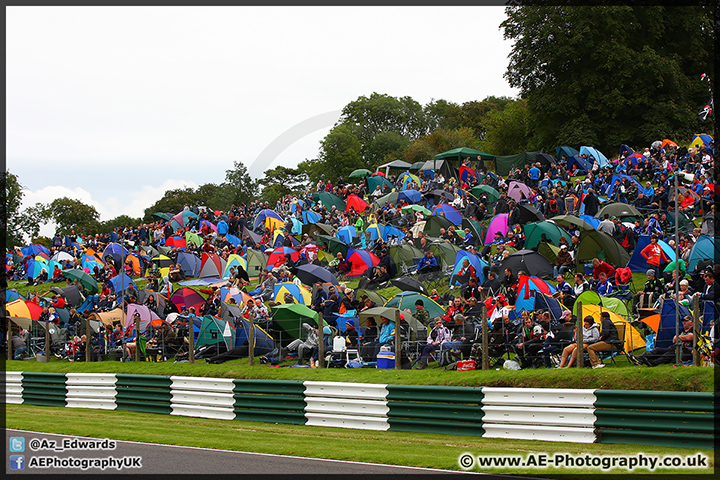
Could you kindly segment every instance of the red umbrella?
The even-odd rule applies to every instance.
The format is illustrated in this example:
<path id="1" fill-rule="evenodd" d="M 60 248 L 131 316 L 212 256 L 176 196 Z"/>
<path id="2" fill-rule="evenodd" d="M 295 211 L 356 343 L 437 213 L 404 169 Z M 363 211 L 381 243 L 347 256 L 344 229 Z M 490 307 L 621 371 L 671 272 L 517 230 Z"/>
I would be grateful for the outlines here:
<path id="1" fill-rule="evenodd" d="M 346 199 L 346 211 L 349 211 L 351 207 L 355 209 L 355 211 L 360 212 L 364 211 L 367 208 L 369 208 L 369 204 L 364 200 L 355 194 L 350 194 Z"/>
<path id="2" fill-rule="evenodd" d="M 376 172 L 371 175 L 372 176 L 383 176 L 384 178 L 385 174 L 382 172 Z"/>

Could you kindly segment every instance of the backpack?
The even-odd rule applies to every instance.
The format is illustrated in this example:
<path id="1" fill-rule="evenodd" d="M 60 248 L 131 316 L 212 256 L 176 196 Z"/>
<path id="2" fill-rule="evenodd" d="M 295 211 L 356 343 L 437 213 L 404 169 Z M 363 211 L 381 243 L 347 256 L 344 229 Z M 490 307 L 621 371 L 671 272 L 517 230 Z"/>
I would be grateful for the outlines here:
<path id="1" fill-rule="evenodd" d="M 454 361 L 450 350 L 441 350 L 440 354 L 438 356 L 438 367 L 444 367 L 453 363 Z"/>
<path id="2" fill-rule="evenodd" d="M 549 211 L 552 213 L 557 213 L 558 211 L 558 207 L 557 200 L 555 199 L 550 199 L 549 202 Z"/>

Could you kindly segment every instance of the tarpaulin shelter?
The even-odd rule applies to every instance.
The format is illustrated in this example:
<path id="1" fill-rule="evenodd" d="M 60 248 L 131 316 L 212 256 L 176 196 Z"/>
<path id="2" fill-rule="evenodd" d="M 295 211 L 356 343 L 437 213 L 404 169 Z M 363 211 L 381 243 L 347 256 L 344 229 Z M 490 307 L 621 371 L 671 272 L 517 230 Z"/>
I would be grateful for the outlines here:
<path id="1" fill-rule="evenodd" d="M 525 152 L 513 155 L 499 156 L 495 157 L 495 172 L 499 175 L 506 176 L 510 173 L 511 169 L 522 166 L 526 164 L 532 164 L 536 163 L 537 154 L 542 152 L 533 151 L 535 152 Z"/>
<path id="2" fill-rule="evenodd" d="M 223 258 L 216 254 L 205 252 L 203 252 L 201 258 L 201 269 L 198 278 L 221 278 L 225 268 L 226 262 Z"/>
<path id="3" fill-rule="evenodd" d="M 235 287 L 220 287 L 220 296 L 221 302 L 224 302 L 224 304 L 229 304 L 230 300 L 233 299 L 238 306 L 246 305 L 249 300 L 253 300 L 253 297 Z M 221 310 L 223 305 L 221 304 Z"/>
<path id="4" fill-rule="evenodd" d="M 192 253 L 188 252 L 178 252 L 177 262 L 183 270 L 186 277 L 189 278 L 194 278 L 198 276 L 200 272 L 202 263 L 200 258 L 196 255 Z"/>
<path id="5" fill-rule="evenodd" d="M 546 279 L 553 279 L 553 266 L 550 261 L 539 253 L 531 250 L 523 249 L 513 253 L 504 259 L 500 266 L 500 273 L 498 276 L 501 281 L 505 278 L 505 269 L 510 268 L 513 274 L 517 274 L 521 270 L 531 276 Z"/>
<path id="6" fill-rule="evenodd" d="M 580 238 L 575 257 L 575 261 L 578 272 L 584 272 L 583 264 L 591 262 L 594 257 L 605 261 L 615 266 L 624 266 L 628 264 L 630 256 L 623 246 L 611 236 L 603 232 L 595 230 L 589 231 L 581 231 Z"/>
<path id="7" fill-rule="evenodd" d="M 367 250 L 357 249 L 348 249 L 346 258 L 348 263 L 351 265 L 351 270 L 347 276 L 361 276 L 368 268 L 373 267 L 379 264 L 380 260 L 377 256 Z"/>
<path id="8" fill-rule="evenodd" d="M 582 313 L 583 317 L 590 316 L 594 319 L 600 329 L 601 329 L 601 314 L 607 311 L 610 315 L 610 319 L 616 326 L 620 325 L 624 325 L 624 329 L 625 333 L 624 337 L 625 345 L 625 351 L 630 352 L 646 346 L 646 342 L 640 333 L 626 320 L 621 316 L 616 313 L 601 306 L 590 304 L 583 304 L 583 309 Z"/>
<path id="9" fill-rule="evenodd" d="M 694 272 L 699 262 L 703 260 L 710 260 L 714 263 L 716 263 L 716 259 L 720 258 L 720 251 L 718 248 L 714 237 L 704 235 L 700 235 L 695 243 L 691 248 L 688 259 L 688 272 Z"/>
<path id="10" fill-rule="evenodd" d="M 205 345 L 218 345 L 220 352 L 228 351 L 235 347 L 235 327 L 231 325 L 227 322 L 217 317 L 207 315 L 202 318 L 202 322 L 195 346 L 196 350 Z"/>
<path id="11" fill-rule="evenodd" d="M 285 294 L 288 293 L 292 295 L 296 303 L 306 305 L 310 305 L 312 302 L 312 296 L 306 288 L 291 282 L 282 282 L 274 284 L 274 296 L 273 300 L 277 303 L 285 304 Z"/>
<path id="12" fill-rule="evenodd" d="M 74 257 L 68 253 L 63 251 L 57 251 L 51 258 L 51 260 L 58 262 L 70 261 L 74 261 Z"/>
<path id="13" fill-rule="evenodd" d="M 515 304 L 515 311 L 518 316 L 523 311 L 533 312 L 535 305 L 535 296 L 539 294 L 543 294 L 551 296 L 556 291 L 555 287 L 537 277 L 524 275 L 518 275 L 518 292 Z M 517 271 L 513 270 L 514 274 Z"/>
<path id="14" fill-rule="evenodd" d="M 603 168 L 609 165 L 609 161 L 605 155 L 595 148 L 590 146 L 581 146 L 579 153 L 581 155 L 586 155 L 591 156 L 597 161 L 600 168 Z"/>
<path id="15" fill-rule="evenodd" d="M 441 215 L 451 222 L 455 225 L 460 225 L 462 221 L 462 215 L 455 207 L 447 203 L 443 203 L 436 206 L 432 209 L 432 215 Z"/>
<path id="16" fill-rule="evenodd" d="M 453 271 L 450 277 L 451 278 L 461 270 L 462 266 L 463 260 L 467 259 L 472 267 L 475 269 L 476 277 L 481 285 L 485 280 L 483 269 L 487 264 L 480 256 L 469 252 L 466 250 L 458 250 L 455 257 Z M 455 280 L 455 285 L 459 285 L 459 281 Z"/>
<path id="17" fill-rule="evenodd" d="M 561 146 L 555 148 L 556 152 L 556 158 L 558 159 L 562 159 L 562 156 L 569 157 L 579 155 L 579 151 L 574 148 L 569 146 Z"/>
<path id="18" fill-rule="evenodd" d="M 632 272 L 645 272 L 648 268 L 652 268 L 648 264 L 646 259 L 641 255 L 641 251 L 650 243 L 650 235 L 640 235 L 637 240 L 637 244 L 632 255 L 627 264 L 626 267 L 631 269 Z M 664 240 L 658 240 L 658 243 L 661 247 L 663 251 L 671 261 L 675 261 L 675 252 L 673 248 L 669 246 Z M 660 271 L 655 273 L 659 275 Z"/>
<path id="19" fill-rule="evenodd" d="M 401 310 L 410 309 L 411 313 L 415 311 L 415 303 L 418 299 L 423 301 L 423 306 L 429 313 L 431 318 L 445 315 L 446 311 L 436 302 L 425 295 L 412 291 L 405 291 L 395 295 L 382 306 L 387 307 L 393 307 L 398 308 Z"/>
<path id="20" fill-rule="evenodd" d="M 248 237 L 253 244 L 257 246 L 257 245 L 261 243 L 262 239 L 262 236 L 249 230 L 247 227 L 243 226 L 243 229 L 242 234 Z"/>
<path id="21" fill-rule="evenodd" d="M 83 254 L 81 258 L 81 264 L 83 269 L 88 269 L 88 271 L 92 271 L 96 265 L 101 270 L 105 264 L 99 258 L 94 255 L 88 254 Z"/>
<path id="22" fill-rule="evenodd" d="M 519 202 L 523 199 L 529 199 L 531 194 L 530 188 L 525 184 L 521 182 L 514 181 L 510 181 L 508 188 L 507 197 Z"/>
<path id="23" fill-rule="evenodd" d="M 492 243 L 495 237 L 497 232 L 500 232 L 503 236 L 507 235 L 508 229 L 508 224 L 509 214 L 505 213 L 501 213 L 494 216 L 490 221 L 488 226 L 486 235 L 484 240 L 484 244 L 488 245 Z"/>
<path id="24" fill-rule="evenodd" d="M 545 234 L 546 238 L 552 243 L 558 247 L 560 244 L 560 238 L 564 237 L 568 242 L 571 238 L 569 234 L 555 223 L 550 221 L 544 221 L 542 222 L 536 222 L 526 223 L 523 227 L 525 238 L 525 248 L 531 249 L 540 243 L 542 234 Z"/>
<path id="25" fill-rule="evenodd" d="M 627 156 L 635 153 L 634 149 L 629 146 L 625 144 L 621 144 L 620 147 L 620 155 L 621 157 L 624 153 Z"/>
<path id="26" fill-rule="evenodd" d="M 346 207 L 346 203 L 342 199 L 336 195 L 328 192 L 316 192 L 312 194 L 312 199 L 317 202 L 321 202 L 330 211 L 334 205 L 338 211 L 345 211 Z M 368 177 L 365 179 L 369 182 L 370 179 L 376 177 Z"/>
<path id="27" fill-rule="evenodd" d="M 6 289 L 5 294 L 6 299 L 6 303 L 8 303 L 14 300 L 21 299 L 25 300 L 26 298 L 15 289 Z"/>
<path id="28" fill-rule="evenodd" d="M 319 313 L 313 310 L 304 305 L 296 304 L 280 304 L 271 307 L 272 323 L 272 328 L 270 332 L 277 341 L 284 347 L 295 339 L 304 338 L 305 331 L 302 327 L 302 323 L 306 323 L 312 327 L 317 327 L 319 320 Z"/>

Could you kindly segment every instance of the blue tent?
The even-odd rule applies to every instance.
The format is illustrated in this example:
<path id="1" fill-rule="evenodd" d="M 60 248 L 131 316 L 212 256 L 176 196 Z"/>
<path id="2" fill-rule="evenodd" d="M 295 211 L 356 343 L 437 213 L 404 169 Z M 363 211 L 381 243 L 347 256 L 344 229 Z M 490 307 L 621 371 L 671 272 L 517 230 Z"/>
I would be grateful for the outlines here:
<path id="1" fill-rule="evenodd" d="M 411 189 L 406 190 L 402 191 L 398 194 L 398 202 L 405 200 L 409 203 L 414 203 L 412 204 L 418 203 L 421 199 L 421 195 L 422 195 L 419 191 Z"/>
<path id="2" fill-rule="evenodd" d="M 635 153 L 633 149 L 630 147 L 624 144 L 623 143 L 620 147 L 620 156 L 622 156 L 624 152 L 627 155 L 625 156 Z"/>
<path id="3" fill-rule="evenodd" d="M 594 228 L 595 228 L 596 230 L 600 223 L 600 219 L 598 219 L 592 216 L 585 214 L 580 214 L 579 217 L 580 218 L 589 224 Z"/>
<path id="4" fill-rule="evenodd" d="M 644 272 L 651 267 L 647 264 L 647 260 L 641 255 L 641 251 L 650 243 L 650 235 L 640 235 L 638 238 L 637 244 L 632 256 L 628 262 L 626 267 L 631 269 L 632 272 Z M 663 251 L 671 261 L 675 261 L 675 251 L 667 243 L 662 240 L 658 241 Z M 655 272 L 659 276 L 661 272 Z"/>
<path id="5" fill-rule="evenodd" d="M 304 224 L 315 223 L 319 222 L 321 218 L 319 214 L 313 211 L 307 210 L 303 210 L 301 214 L 302 215 L 302 219 Z M 297 232 L 300 233 L 302 232 Z"/>
<path id="6" fill-rule="evenodd" d="M 196 255 L 192 253 L 186 252 L 178 252 L 177 262 L 183 270 L 187 278 L 194 278 L 198 276 L 200 272 L 201 264 L 201 259 Z"/>
<path id="7" fill-rule="evenodd" d="M 516 316 L 518 315 L 524 310 L 529 312 L 533 312 L 535 307 L 535 297 L 539 295 L 544 295 L 544 294 L 538 285 L 546 284 L 550 294 L 555 293 L 556 289 L 555 287 L 541 279 L 536 277 L 529 277 L 528 281 L 523 286 L 518 293 L 515 305 Z"/>
<path id="8" fill-rule="evenodd" d="M 605 155 L 600 152 L 596 148 L 587 146 L 581 146 L 580 151 L 580 155 L 586 154 L 586 155 L 594 157 L 598 162 L 599 167 L 603 168 L 609 165 L 609 162 Z"/>
<path id="9" fill-rule="evenodd" d="M 563 154 L 564 155 L 568 158 L 570 157 L 579 155 L 579 153 L 575 148 L 568 146 L 559 146 L 561 147 L 556 147 L 556 157 L 557 159 L 561 159 Z"/>
<path id="10" fill-rule="evenodd" d="M 291 222 L 292 224 L 291 233 L 294 234 L 301 234 L 302 232 L 302 227 L 303 223 L 298 220 L 298 219 L 294 217 L 290 217 Z M 304 216 L 305 212 L 303 212 Z"/>
<path id="11" fill-rule="evenodd" d="M 254 355 L 260 356 L 270 352 L 274 349 L 273 343 L 273 339 L 267 332 L 257 325 L 253 325 L 255 342 L 254 349 Z M 248 341 L 248 337 L 247 333 L 250 328 L 250 322 L 246 319 L 242 317 L 236 318 L 235 345 L 237 347 L 246 345 Z"/>
<path id="12" fill-rule="evenodd" d="M 234 235 L 230 234 L 227 234 L 226 237 L 227 241 L 231 243 L 234 247 L 238 247 L 241 244 L 242 240 L 238 237 Z"/>
<path id="13" fill-rule="evenodd" d="M 109 280 L 109 282 L 116 295 L 120 296 L 123 291 L 123 282 L 126 290 L 131 284 L 137 292 L 139 290 L 130 277 L 124 273 L 122 273 L 115 276 Z"/>
<path id="14" fill-rule="evenodd" d="M 592 167 L 592 164 L 583 158 L 578 156 L 572 156 L 567 158 L 567 163 L 566 170 L 572 171 L 573 165 L 577 164 L 579 170 L 577 175 L 585 175 L 589 172 Z"/>
<path id="15" fill-rule="evenodd" d="M 697 266 L 698 262 L 702 260 L 710 260 L 714 262 L 716 258 L 720 257 L 714 237 L 701 235 L 691 249 L 688 260 L 688 271 L 693 272 Z"/>
<path id="16" fill-rule="evenodd" d="M 82 305 L 78 306 L 76 310 L 78 313 L 82 313 L 87 310 L 92 311 L 97 307 L 99 300 L 99 296 L 95 295 L 89 295 L 85 300 Z"/>
<path id="17" fill-rule="evenodd" d="M 338 239 L 349 245 L 352 244 L 354 238 L 358 236 L 357 232 L 354 226 L 348 225 L 340 228 L 336 235 Z"/>
<path id="18" fill-rule="evenodd" d="M 534 311 L 549 311 L 552 322 L 559 322 L 562 317 L 562 312 L 567 309 L 560 304 L 558 300 L 553 297 L 538 292 L 535 294 Z"/>
<path id="19" fill-rule="evenodd" d="M 614 174 L 611 180 L 610 185 L 606 193 L 608 197 L 612 196 L 613 188 L 616 180 L 621 180 L 621 184 L 623 179 L 627 179 L 636 184 L 641 192 L 644 187 L 638 180 L 633 177 L 627 175 L 621 174 Z"/>
<path id="20" fill-rule="evenodd" d="M 672 341 L 676 333 L 675 322 L 675 312 L 676 304 L 674 300 L 663 300 L 662 305 L 658 329 L 655 340 L 655 347 L 665 348 L 671 346 L 673 342 Z M 679 303 L 679 314 L 678 319 L 680 324 L 678 329 L 683 330 L 682 323 L 683 316 L 691 315 L 690 309 Z"/>
<path id="21" fill-rule="evenodd" d="M 19 293 L 16 289 L 10 289 L 6 290 L 6 303 L 13 301 L 19 298 L 21 298 L 25 301 L 25 297 Z"/>
<path id="22" fill-rule="evenodd" d="M 466 257 L 469 261 L 470 265 L 474 267 L 478 279 L 480 284 L 486 280 L 482 268 L 488 264 L 478 256 L 469 252 L 464 250 L 461 250 L 456 253 L 454 268 L 451 277 L 459 272 L 462 267 L 462 262 Z M 455 285 L 459 285 L 459 281 L 454 281 Z"/>

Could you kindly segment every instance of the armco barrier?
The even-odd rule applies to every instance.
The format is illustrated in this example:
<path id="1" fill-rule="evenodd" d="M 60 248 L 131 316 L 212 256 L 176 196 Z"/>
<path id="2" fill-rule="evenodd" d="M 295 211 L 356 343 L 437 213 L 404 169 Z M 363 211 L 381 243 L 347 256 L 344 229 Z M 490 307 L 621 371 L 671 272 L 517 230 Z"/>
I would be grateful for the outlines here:
<path id="1" fill-rule="evenodd" d="M 116 386 L 117 395 L 115 401 L 118 409 L 152 413 L 170 414 L 172 412 L 171 403 L 172 396 L 170 392 L 170 388 L 172 381 L 169 377 L 161 376 L 145 375 L 116 374 L 117 379 Z"/>
<path id="2" fill-rule="evenodd" d="M 290 424 L 305 424 L 306 420 L 304 412 L 305 406 L 304 394 L 305 388 L 302 381 L 287 381 L 279 380 L 275 381 L 246 379 L 233 380 L 234 407 L 235 419 L 239 420 L 256 421 Z"/>
<path id="3" fill-rule="evenodd" d="M 66 398 L 67 392 L 65 375 L 60 373 L 32 372 L 23 372 L 21 382 L 23 403 L 44 406 L 66 406 Z"/>
<path id="4" fill-rule="evenodd" d="M 378 384 L 367 384 L 305 381 L 305 415 L 307 419 L 306 425 L 377 430 L 387 430 L 389 426 L 387 417 L 388 409 L 386 398 L 388 393 L 386 385 Z"/>
<path id="5" fill-rule="evenodd" d="M 431 386 L 388 385 L 388 421 L 391 431 L 399 431 L 482 436 L 484 432 L 482 425 L 484 414 L 482 408 L 483 393 L 481 387 L 453 387 Z"/>
<path id="6" fill-rule="evenodd" d="M 22 384 L 22 372 L 10 371 L 5 371 L 4 382 L 5 402 L 9 404 L 23 404 L 22 393 L 23 389 Z"/>
<path id="7" fill-rule="evenodd" d="M 233 390 L 234 384 L 232 379 L 221 379 L 197 377 L 171 376 L 171 402 L 172 414 L 195 417 L 231 420 L 235 419 Z"/>
<path id="8" fill-rule="evenodd" d="M 580 443 L 593 443 L 596 439 L 594 428 L 595 417 L 593 413 L 595 399 L 594 390 L 548 389 L 500 388 L 485 387 L 483 390 L 484 396 L 482 409 L 485 414 L 483 421 L 484 437 L 541 440 Z"/>
<path id="9" fill-rule="evenodd" d="M 589 442 L 642 444 L 712 449 L 716 431 L 714 421 L 714 398 L 712 393 L 600 390 L 540 389 L 426 386 L 204 378 L 200 377 L 170 377 L 149 375 L 16 372 L 12 371 L 4 375 L 5 403 L 84 408 L 118 409 L 219 419 L 228 419 L 377 430 L 384 430 L 585 443 Z"/>
<path id="10" fill-rule="evenodd" d="M 116 392 L 115 384 L 117 379 L 114 374 L 94 373 L 66 373 L 67 403 L 67 407 L 78 408 L 88 408 L 107 409 L 112 410 L 116 408 L 115 400 Z"/>
<path id="11" fill-rule="evenodd" d="M 596 395 L 595 425 L 599 443 L 644 444 L 693 448 L 714 448 L 714 435 L 719 433 L 716 429 L 714 419 L 714 394 L 697 392 L 663 392 L 641 391 L 597 390 Z"/>

